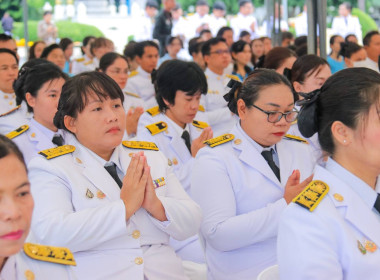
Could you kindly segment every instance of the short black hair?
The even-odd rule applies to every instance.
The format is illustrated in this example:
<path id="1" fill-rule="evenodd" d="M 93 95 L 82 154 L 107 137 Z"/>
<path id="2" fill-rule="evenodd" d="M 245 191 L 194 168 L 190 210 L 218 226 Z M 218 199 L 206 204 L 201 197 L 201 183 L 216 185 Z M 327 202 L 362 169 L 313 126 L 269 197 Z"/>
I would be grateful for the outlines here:
<path id="1" fill-rule="evenodd" d="M 127 45 L 125 47 L 123 51 L 124 56 L 131 59 L 132 60 L 136 57 L 136 53 L 135 50 L 137 42 L 132 40 L 133 41 L 129 41 Z"/>
<path id="2" fill-rule="evenodd" d="M 10 36 L 4 33 L 1 33 L 0 36 L 0 42 L 5 42 L 11 40 L 12 40 L 14 39 Z"/>
<path id="3" fill-rule="evenodd" d="M 300 37 L 296 37 L 294 43 L 295 46 L 298 47 L 302 46 L 303 44 L 307 44 L 307 36 L 298 36 Z"/>
<path id="4" fill-rule="evenodd" d="M 17 56 L 14 51 L 4 48 L 0 48 L 0 53 L 7 53 L 13 56 L 15 59 L 18 65 L 19 61 L 19 60 Z"/>
<path id="5" fill-rule="evenodd" d="M 73 41 L 69 38 L 62 38 L 60 42 L 59 41 L 59 45 L 64 52 L 70 44 L 73 44 Z"/>
<path id="6" fill-rule="evenodd" d="M 196 63 L 183 61 L 174 59 L 175 60 L 169 60 L 164 62 L 157 71 L 154 83 L 156 94 L 156 99 L 160 109 L 160 111 L 165 111 L 167 107 L 163 99 L 174 105 L 176 93 L 179 90 L 186 92 L 186 95 L 192 96 L 200 91 L 201 94 L 207 94 L 208 87 L 205 75 L 203 71 Z"/>
<path id="7" fill-rule="evenodd" d="M 281 41 L 283 41 L 287 39 L 294 39 L 294 36 L 291 32 L 285 31 L 281 33 Z"/>
<path id="8" fill-rule="evenodd" d="M 240 32 L 239 37 L 240 39 L 248 35 L 250 36 L 250 33 L 248 31 L 244 30 Z"/>
<path id="9" fill-rule="evenodd" d="M 183 47 L 183 42 L 180 37 L 176 36 L 175 37 L 171 36 L 170 36 L 166 39 L 165 46 L 166 47 L 171 44 L 174 42 L 172 41 L 178 40 L 180 41 L 181 47 L 182 49 Z"/>
<path id="10" fill-rule="evenodd" d="M 352 11 L 352 7 L 351 3 L 347 2 L 343 2 L 341 5 L 345 6 L 346 8 L 347 9 L 351 12 Z"/>
<path id="11" fill-rule="evenodd" d="M 46 59 L 51 52 L 56 49 L 60 49 L 62 50 L 60 46 L 57 44 L 52 44 L 48 46 L 44 48 L 44 49 L 42 53 L 40 58 L 44 58 Z"/>
<path id="12" fill-rule="evenodd" d="M 105 47 L 109 44 L 114 44 L 113 41 L 107 38 L 103 37 L 97 37 L 99 38 L 95 38 L 94 42 L 91 43 L 90 52 L 91 50 L 92 55 L 94 55 L 94 54 L 93 50 L 98 48 Z"/>
<path id="13" fill-rule="evenodd" d="M 357 39 L 356 35 L 351 33 L 351 34 L 346 35 L 345 39 L 344 37 L 345 42 L 349 42 L 349 38 L 351 37 L 355 37 Z"/>
<path id="14" fill-rule="evenodd" d="M 98 70 L 101 70 L 102 72 L 106 72 L 107 68 L 114 63 L 114 62 L 117 58 L 121 58 L 125 60 L 128 66 L 128 61 L 126 57 L 115 52 L 110 52 L 105 54 L 104 54 L 100 60 Z"/>
<path id="15" fill-rule="evenodd" d="M 124 95 L 118 84 L 106 74 L 99 72 L 94 71 L 90 72 L 83 72 L 71 78 L 64 84 L 58 106 L 58 110 L 54 118 L 54 124 L 57 128 L 66 130 L 70 132 L 64 125 L 64 117 L 67 115 L 76 118 L 79 113 L 85 108 L 88 102 L 89 95 L 94 94 L 101 100 L 108 98 L 115 99 L 121 99 L 122 104 L 124 101 Z"/>
<path id="16" fill-rule="evenodd" d="M 27 102 L 25 97 L 26 93 L 30 93 L 34 97 L 38 96 L 38 92 L 45 83 L 57 79 L 62 78 L 67 81 L 68 76 L 62 72 L 60 68 L 52 63 L 46 61 L 43 63 L 36 62 L 34 66 L 29 66 L 29 67 L 24 64 L 20 71 L 18 78 L 14 83 L 13 87 L 16 95 L 16 103 L 21 104 L 22 100 L 26 102 L 29 112 L 33 112 L 33 108 L 29 106 Z M 34 61 L 31 64 L 29 61 L 28 66 L 35 62 Z"/>
<path id="17" fill-rule="evenodd" d="M 82 47 L 86 47 L 90 42 L 92 39 L 96 39 L 96 37 L 94 36 L 87 36 L 83 39 L 82 43 Z M 85 54 L 82 48 L 81 47 L 81 51 L 83 55 Z"/>
<path id="18" fill-rule="evenodd" d="M 192 56 L 194 53 L 197 54 L 202 51 L 202 48 L 204 43 L 203 41 L 199 42 L 194 41 L 196 42 L 191 44 L 189 42 L 189 45 L 188 50 L 190 55 Z"/>
<path id="19" fill-rule="evenodd" d="M 228 26 L 223 26 L 225 27 L 221 27 L 218 31 L 216 37 L 223 37 L 224 33 L 227 31 L 233 31 L 233 29 L 232 28 Z"/>
<path id="20" fill-rule="evenodd" d="M 291 70 L 291 82 L 297 82 L 301 84 L 303 84 L 306 78 L 307 78 L 313 74 L 314 72 L 319 71 L 320 67 L 324 65 L 330 66 L 328 63 L 325 59 L 313 54 L 308 54 L 310 55 L 305 55 L 298 58 L 297 59 L 293 65 L 293 66 Z M 312 72 L 309 74 L 307 73 Z"/>
<path id="21" fill-rule="evenodd" d="M 148 0 L 146 3 L 145 8 L 149 7 L 152 8 L 158 9 L 158 5 L 157 1 L 153 0 Z"/>
<path id="22" fill-rule="evenodd" d="M 7 137 L 3 135 L 0 134 L 0 159 L 1 159 L 9 155 L 15 155 L 20 162 L 24 164 L 25 169 L 27 169 L 24 158 L 22 153 L 14 142 Z"/>
<path id="23" fill-rule="evenodd" d="M 216 45 L 220 43 L 221 42 L 225 43 L 227 46 L 226 40 L 224 38 L 220 37 L 214 37 L 216 38 L 212 38 L 205 42 L 204 43 L 202 47 L 202 54 L 203 56 L 208 55 L 210 55 L 211 47 Z"/>
<path id="24" fill-rule="evenodd" d="M 297 57 L 296 53 L 293 51 L 287 48 L 283 47 L 275 47 L 269 51 L 265 58 L 264 64 L 264 68 L 271 69 L 278 69 L 283 63 L 287 58 L 293 57 Z"/>
<path id="25" fill-rule="evenodd" d="M 214 1 L 213 8 L 215 10 L 220 10 L 224 11 L 226 10 L 226 6 L 224 2 L 220 1 L 216 1 L 215 3 Z"/>
<path id="26" fill-rule="evenodd" d="M 212 32 L 208 29 L 205 29 L 201 30 L 202 31 L 198 34 L 201 36 L 206 33 L 212 34 L 210 33 Z"/>
<path id="27" fill-rule="evenodd" d="M 375 30 L 368 32 L 363 39 L 363 45 L 365 46 L 369 46 L 371 42 L 372 37 L 376 35 L 379 35 L 379 32 Z"/>
<path id="28" fill-rule="evenodd" d="M 145 50 L 145 47 L 153 47 L 157 49 L 159 52 L 159 47 L 155 42 L 150 40 L 145 40 L 147 41 L 138 42 L 135 46 L 135 54 L 139 57 L 141 58 L 144 54 Z"/>
<path id="29" fill-rule="evenodd" d="M 351 42 L 343 42 L 345 43 L 341 43 L 341 49 L 339 53 L 339 55 L 341 55 L 346 58 L 348 58 L 350 59 L 353 54 L 361 50 L 363 47 L 355 43 Z"/>
<path id="30" fill-rule="evenodd" d="M 209 6 L 208 2 L 205 0 L 199 0 L 196 2 L 196 6 Z"/>
<path id="31" fill-rule="evenodd" d="M 250 0 L 240 0 L 239 3 L 239 7 L 241 7 L 248 3 L 251 3 L 252 5 L 252 1 Z"/>

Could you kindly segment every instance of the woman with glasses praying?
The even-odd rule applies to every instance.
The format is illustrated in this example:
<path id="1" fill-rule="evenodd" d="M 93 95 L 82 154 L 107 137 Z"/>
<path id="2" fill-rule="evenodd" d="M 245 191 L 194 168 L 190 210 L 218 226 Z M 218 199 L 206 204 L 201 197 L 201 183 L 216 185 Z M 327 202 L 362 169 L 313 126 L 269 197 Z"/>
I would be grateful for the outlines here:
<path id="1" fill-rule="evenodd" d="M 296 120 L 298 113 L 294 108 L 294 98 L 289 81 L 283 76 L 272 70 L 261 69 L 253 71 L 243 84 L 236 83 L 226 97 L 231 111 L 238 115 L 240 120 L 230 133 L 205 141 L 209 145 L 198 152 L 194 166 L 191 189 L 193 199 L 200 205 L 203 211 L 201 234 L 204 240 L 209 279 L 225 280 L 230 279 L 254 279 L 264 269 L 276 263 L 276 238 L 280 216 L 286 207 L 302 190 L 311 180 L 311 175 L 315 164 L 310 147 L 303 139 L 286 134 L 292 122 Z"/>

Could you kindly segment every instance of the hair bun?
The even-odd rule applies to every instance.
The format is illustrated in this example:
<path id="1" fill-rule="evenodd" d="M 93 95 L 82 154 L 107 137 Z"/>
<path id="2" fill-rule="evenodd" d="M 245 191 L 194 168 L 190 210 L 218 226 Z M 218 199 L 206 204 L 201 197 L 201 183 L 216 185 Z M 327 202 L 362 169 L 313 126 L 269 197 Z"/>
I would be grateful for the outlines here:
<path id="1" fill-rule="evenodd" d="M 297 102 L 297 104 L 302 106 L 299 114 L 297 124 L 298 122 L 298 127 L 300 132 L 304 137 L 309 138 L 313 136 L 318 130 L 317 107 L 317 101 L 320 94 L 320 89 L 319 89 L 307 94 L 301 93 L 303 94 L 299 94 L 305 98 Z"/>
<path id="2" fill-rule="evenodd" d="M 235 114 L 237 114 L 237 106 L 238 92 L 240 89 L 242 85 L 243 84 L 239 81 L 233 79 L 232 78 L 226 86 L 232 89 L 222 97 L 227 101 L 228 105 L 227 105 L 231 112 L 232 112 Z"/>

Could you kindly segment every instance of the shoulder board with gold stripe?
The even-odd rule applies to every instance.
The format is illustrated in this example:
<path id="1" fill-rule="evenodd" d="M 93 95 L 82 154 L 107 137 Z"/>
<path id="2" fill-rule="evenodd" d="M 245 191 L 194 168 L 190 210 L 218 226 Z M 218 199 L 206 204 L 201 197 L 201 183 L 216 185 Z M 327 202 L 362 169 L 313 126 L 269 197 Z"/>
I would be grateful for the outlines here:
<path id="1" fill-rule="evenodd" d="M 229 74 L 226 74 L 225 76 L 233 80 L 235 80 L 239 82 L 241 82 L 241 81 L 238 76 Z"/>
<path id="2" fill-rule="evenodd" d="M 307 144 L 308 144 L 310 143 L 306 140 L 300 137 L 288 134 L 287 133 L 284 137 L 284 139 L 295 141 Z"/>
<path id="3" fill-rule="evenodd" d="M 76 262 L 72 253 L 68 248 L 60 247 L 47 246 L 43 245 L 28 243 L 24 243 L 24 251 L 27 256 L 33 259 L 60 264 L 67 265 L 71 265 L 76 266 Z"/>
<path id="4" fill-rule="evenodd" d="M 291 125 L 297 124 L 298 122 L 298 120 L 296 120 L 292 122 Z"/>
<path id="5" fill-rule="evenodd" d="M 205 112 L 205 109 L 203 105 L 199 105 L 198 111 Z"/>
<path id="6" fill-rule="evenodd" d="M 7 135 L 6 133 L 6 137 L 10 139 L 14 139 L 16 137 L 20 135 L 29 129 L 29 126 L 28 125 L 24 125 L 20 127 L 13 131 L 8 133 Z"/>
<path id="7" fill-rule="evenodd" d="M 13 108 L 9 111 L 5 113 L 1 114 L 0 113 L 0 117 L 2 117 L 10 114 L 16 111 L 21 108 L 21 105 L 16 106 L 18 107 Z"/>
<path id="8" fill-rule="evenodd" d="M 81 58 L 75 59 L 76 62 L 81 62 L 85 61 L 85 58 L 83 57 Z"/>
<path id="9" fill-rule="evenodd" d="M 139 71 L 135 70 L 133 71 L 129 74 L 129 78 L 136 76 L 138 73 L 138 72 Z"/>
<path id="10" fill-rule="evenodd" d="M 136 98 L 140 98 L 141 100 L 141 98 L 138 94 L 127 92 L 125 92 L 123 93 L 129 96 L 135 97 Z"/>
<path id="11" fill-rule="evenodd" d="M 213 148 L 214 147 L 220 145 L 224 143 L 226 143 L 234 139 L 235 136 L 232 134 L 226 134 L 219 136 L 208 140 L 203 143 Z"/>
<path id="12" fill-rule="evenodd" d="M 165 122 L 161 121 L 162 122 L 153 123 L 155 124 L 147 125 L 146 127 L 149 131 L 152 134 L 150 135 L 155 135 L 164 131 L 167 130 L 167 124 Z"/>
<path id="13" fill-rule="evenodd" d="M 60 146 L 53 148 L 44 150 L 39 152 L 39 154 L 45 157 L 49 160 L 53 158 L 59 157 L 59 156 L 71 153 L 75 151 L 75 146 L 69 145 L 62 145 L 64 146 Z"/>
<path id="14" fill-rule="evenodd" d="M 159 106 L 156 106 L 151 108 L 147 110 L 146 110 L 151 116 L 155 116 L 159 114 L 160 113 Z"/>
<path id="15" fill-rule="evenodd" d="M 307 209 L 311 212 L 315 209 L 322 200 L 325 197 L 329 190 L 329 186 L 325 183 L 323 181 L 317 180 L 313 180 L 297 197 L 293 199 L 293 202 Z"/>
<path id="16" fill-rule="evenodd" d="M 122 145 L 128 148 L 135 149 L 152 150 L 157 151 L 159 150 L 156 144 L 152 142 L 140 141 L 124 141 L 123 140 Z"/>
<path id="17" fill-rule="evenodd" d="M 198 128 L 204 129 L 205 128 L 209 126 L 206 122 L 199 121 L 195 120 L 193 120 L 192 125 Z"/>
<path id="18" fill-rule="evenodd" d="M 90 60 L 84 63 L 84 65 L 87 65 L 85 66 L 92 64 L 93 62 L 93 60 Z"/>

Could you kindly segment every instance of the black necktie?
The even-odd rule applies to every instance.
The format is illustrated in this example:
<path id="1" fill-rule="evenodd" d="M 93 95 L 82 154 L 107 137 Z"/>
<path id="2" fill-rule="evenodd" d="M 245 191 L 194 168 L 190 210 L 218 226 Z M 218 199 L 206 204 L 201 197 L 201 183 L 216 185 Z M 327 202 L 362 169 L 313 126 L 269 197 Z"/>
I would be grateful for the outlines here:
<path id="1" fill-rule="evenodd" d="M 122 187 L 122 183 L 120 179 L 117 174 L 116 165 L 117 164 L 113 163 L 111 164 L 113 165 L 105 166 L 104 167 L 111 176 L 116 182 L 120 188 Z"/>
<path id="2" fill-rule="evenodd" d="M 374 207 L 380 214 L 380 195 L 378 192 L 377 196 L 376 203 L 375 201 Z"/>
<path id="3" fill-rule="evenodd" d="M 191 147 L 190 136 L 188 131 L 184 130 L 181 136 L 182 139 L 184 139 L 186 147 L 187 147 L 191 155 Z"/>
<path id="4" fill-rule="evenodd" d="M 272 149 L 269 151 L 264 151 L 261 153 L 264 158 L 267 162 L 270 167 L 280 182 L 280 171 L 278 167 L 274 161 L 273 160 Z"/>
<path id="5" fill-rule="evenodd" d="M 64 140 L 62 136 L 63 135 L 58 134 L 54 135 L 54 136 L 52 140 L 53 143 L 58 146 L 62 146 L 64 144 Z"/>

